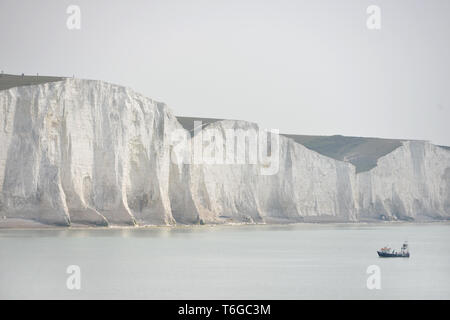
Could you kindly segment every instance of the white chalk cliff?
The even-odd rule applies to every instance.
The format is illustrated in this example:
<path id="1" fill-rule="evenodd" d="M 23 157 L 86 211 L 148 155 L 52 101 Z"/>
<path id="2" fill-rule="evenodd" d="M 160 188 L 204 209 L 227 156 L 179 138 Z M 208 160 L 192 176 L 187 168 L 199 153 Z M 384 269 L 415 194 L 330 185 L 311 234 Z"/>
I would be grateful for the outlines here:
<path id="1" fill-rule="evenodd" d="M 372 218 L 412 220 L 423 220 L 432 219 L 437 220 L 450 218 L 450 151 L 427 142 L 417 141 L 407 141 L 400 147 L 378 160 L 377 166 L 369 171 L 357 173 L 359 218 Z"/>
<path id="2" fill-rule="evenodd" d="M 127 88 L 98 81 L 67 79 L 61 81 L 0 91 L 0 217 L 4 219 L 26 219 L 54 225 L 149 225 L 244 222 L 355 221 L 377 219 L 392 219 L 417 220 L 450 218 L 450 151 L 428 143 L 409 141 L 380 159 L 377 166 L 369 171 L 357 173 L 352 164 L 323 156 L 284 136 L 279 136 L 279 171 L 273 175 L 260 175 L 261 164 L 192 164 L 170 161 L 173 154 L 172 133 L 184 130 L 167 106 L 139 94 Z M 242 121 L 219 121 L 208 126 L 220 132 L 230 128 L 240 129 L 257 128 L 255 124 Z"/>

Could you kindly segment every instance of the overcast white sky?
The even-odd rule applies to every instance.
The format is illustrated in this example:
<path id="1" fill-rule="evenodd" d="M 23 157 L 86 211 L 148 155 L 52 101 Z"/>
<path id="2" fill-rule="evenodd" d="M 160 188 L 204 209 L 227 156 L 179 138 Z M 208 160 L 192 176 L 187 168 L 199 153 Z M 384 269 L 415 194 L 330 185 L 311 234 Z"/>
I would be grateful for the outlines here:
<path id="1" fill-rule="evenodd" d="M 102 80 L 128 86 L 150 97 L 167 103 L 177 115 L 241 119 L 257 122 L 264 128 L 276 128 L 286 133 L 329 135 L 335 134 L 431 140 L 435 143 L 450 145 L 450 0 L 312 0 L 308 1 L 296 0 L 174 0 L 110 1 L 0 0 L 0 68 L 6 73 L 18 73 L 67 76 Z M 381 31 L 367 30 L 367 7 L 374 4 L 381 8 Z M 73 3 L 81 8 L 81 30 L 68 30 L 66 9 Z"/>

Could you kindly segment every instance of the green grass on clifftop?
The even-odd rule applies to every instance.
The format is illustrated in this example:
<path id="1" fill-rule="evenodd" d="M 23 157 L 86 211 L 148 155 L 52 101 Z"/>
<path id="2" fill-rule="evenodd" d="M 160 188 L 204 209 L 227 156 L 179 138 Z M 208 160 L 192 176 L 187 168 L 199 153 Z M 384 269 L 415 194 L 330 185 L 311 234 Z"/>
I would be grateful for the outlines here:
<path id="1" fill-rule="evenodd" d="M 63 77 L 37 76 L 38 75 L 30 76 L 26 76 L 6 74 L 0 74 L 0 90 L 4 90 L 20 86 L 34 85 L 51 82 L 60 81 L 64 79 Z"/>

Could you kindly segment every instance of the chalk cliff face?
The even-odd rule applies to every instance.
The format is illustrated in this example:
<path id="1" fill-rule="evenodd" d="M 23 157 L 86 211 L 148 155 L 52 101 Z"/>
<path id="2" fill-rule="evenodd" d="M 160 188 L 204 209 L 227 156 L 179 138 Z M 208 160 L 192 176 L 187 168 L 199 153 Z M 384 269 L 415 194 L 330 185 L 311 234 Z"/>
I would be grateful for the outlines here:
<path id="1" fill-rule="evenodd" d="M 379 159 L 376 167 L 367 172 L 357 174 L 358 192 L 358 203 L 361 218 L 417 220 L 438 219 L 448 219 L 450 215 L 450 151 L 426 142 L 416 141 L 409 141 L 389 154 Z"/>
<path id="2" fill-rule="evenodd" d="M 123 87 L 96 81 L 68 79 L 63 81 L 0 91 L 0 217 L 26 219 L 54 225 L 148 225 L 243 222 L 353 221 L 369 219 L 450 219 L 450 151 L 424 142 L 407 142 L 379 160 L 377 166 L 369 171 L 356 173 L 352 164 L 323 156 L 284 136 L 278 136 L 279 157 L 275 174 L 260 174 L 268 165 L 262 161 L 252 164 L 209 164 L 192 162 L 192 154 L 182 148 L 182 154 L 174 152 L 174 132 L 181 133 L 191 145 L 201 145 L 206 149 L 212 145 L 228 144 L 226 130 L 259 130 L 256 124 L 240 121 L 218 121 L 208 126 L 207 130 L 215 130 L 217 140 L 207 142 L 201 134 L 191 136 L 166 106 Z"/>
<path id="3" fill-rule="evenodd" d="M 189 189 L 193 205 L 201 220 L 208 222 L 244 221 L 251 222 L 281 222 L 285 221 L 296 222 L 325 217 L 334 221 L 353 221 L 357 219 L 355 205 L 355 174 L 354 167 L 350 164 L 328 158 L 310 150 L 288 138 L 279 135 L 279 156 L 271 160 L 277 162 L 276 170 L 265 173 L 262 167 L 269 165 L 261 161 L 254 164 L 213 164 L 194 164 L 189 167 L 189 178 L 183 180 L 185 187 Z M 258 125 L 242 121 L 224 121 L 214 122 L 206 130 L 217 132 L 221 136 L 218 140 L 229 144 L 225 131 L 230 130 L 259 130 Z M 209 141 L 203 137 L 196 135 L 192 144 L 196 144 L 198 139 L 203 139 L 204 152 Z"/>
<path id="4" fill-rule="evenodd" d="M 0 92 L 0 143 L 1 147 L 0 162 L 0 215 L 12 218 L 33 219 L 45 223 L 65 225 L 72 223 L 132 225 L 136 223 L 149 224 L 165 224 L 173 222 L 169 197 L 169 132 L 179 124 L 165 105 L 144 97 L 126 88 L 96 81 L 76 80 L 65 81 L 33 86 L 20 87 Z"/>

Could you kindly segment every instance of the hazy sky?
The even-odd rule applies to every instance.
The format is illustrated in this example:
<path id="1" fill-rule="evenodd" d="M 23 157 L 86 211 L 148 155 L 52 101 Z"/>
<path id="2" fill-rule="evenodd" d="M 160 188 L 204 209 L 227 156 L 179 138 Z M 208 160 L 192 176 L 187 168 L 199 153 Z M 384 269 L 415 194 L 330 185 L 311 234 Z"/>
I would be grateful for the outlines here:
<path id="1" fill-rule="evenodd" d="M 6 73 L 18 73 L 69 76 L 102 80 L 128 86 L 150 97 L 167 103 L 177 115 L 242 119 L 256 122 L 265 128 L 275 128 L 287 133 L 330 135 L 335 134 L 431 140 L 435 143 L 450 145 L 450 0 L 309 0 L 261 0 L 255 1 L 215 0 L 79 1 L 0 0 L 0 68 Z M 67 7 L 73 3 L 81 8 L 81 30 L 70 30 L 66 27 Z M 368 5 L 378 5 L 381 10 L 381 30 L 369 30 L 366 26 Z"/>

